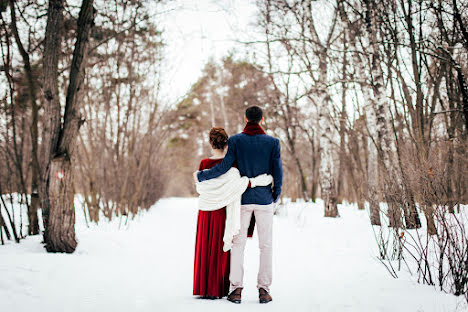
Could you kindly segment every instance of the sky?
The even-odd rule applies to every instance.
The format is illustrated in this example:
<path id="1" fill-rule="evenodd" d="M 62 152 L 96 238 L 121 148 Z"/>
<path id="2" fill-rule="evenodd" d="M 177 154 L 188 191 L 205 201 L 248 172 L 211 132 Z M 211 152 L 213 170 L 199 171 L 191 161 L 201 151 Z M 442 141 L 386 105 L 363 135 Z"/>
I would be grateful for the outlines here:
<path id="1" fill-rule="evenodd" d="M 156 17 L 162 19 L 163 37 L 166 45 L 165 52 L 165 60 L 161 95 L 164 101 L 174 104 L 187 93 L 193 83 L 197 81 L 205 64 L 213 57 L 217 61 L 234 49 L 237 53 L 243 49 L 243 44 L 239 43 L 240 38 L 252 31 L 256 18 L 256 8 L 254 0 L 179 0 L 168 4 L 163 9 L 164 13 Z"/>

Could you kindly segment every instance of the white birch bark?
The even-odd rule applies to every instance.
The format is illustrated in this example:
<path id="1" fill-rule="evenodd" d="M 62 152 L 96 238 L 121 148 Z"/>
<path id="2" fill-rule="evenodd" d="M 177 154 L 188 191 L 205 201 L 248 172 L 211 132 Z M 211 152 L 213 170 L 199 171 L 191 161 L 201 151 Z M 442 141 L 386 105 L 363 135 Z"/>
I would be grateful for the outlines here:
<path id="1" fill-rule="evenodd" d="M 379 191 L 378 182 L 379 178 L 378 161 L 378 152 L 376 144 L 378 145 L 376 125 L 376 117 L 373 103 L 371 101 L 373 98 L 370 88 L 371 83 L 367 81 L 368 74 L 365 69 L 365 64 L 359 53 L 355 52 L 353 55 L 354 66 L 357 76 L 361 81 L 360 85 L 366 105 L 364 105 L 364 110 L 366 117 L 367 129 L 368 133 L 367 142 L 368 155 L 367 178 L 365 188 L 367 192 L 366 196 L 369 204 L 370 220 L 372 225 L 381 225 L 380 210 L 378 197 Z M 359 51 L 356 44 L 355 33 L 351 33 L 350 48 L 355 51 Z M 350 23 L 347 19 L 346 23 Z"/>
<path id="2" fill-rule="evenodd" d="M 376 120 L 375 113 L 371 104 L 367 104 L 366 107 L 366 115 L 368 126 L 368 136 L 367 140 L 368 146 L 368 157 L 367 180 L 367 188 L 371 225 L 381 225 L 379 201 L 378 198 L 378 179 L 379 175 L 378 164 L 378 152 L 375 144 L 373 140 L 377 139 Z M 371 99 L 370 91 L 368 87 L 364 85 L 363 91 L 366 99 Z"/>
<path id="3" fill-rule="evenodd" d="M 336 190 L 335 189 L 335 183 L 333 175 L 333 167 L 330 138 L 332 136 L 329 117 L 329 98 L 327 92 L 323 92 L 319 97 L 320 109 L 319 113 L 320 139 L 320 153 L 321 157 L 320 168 L 320 178 L 321 196 L 324 202 L 324 213 L 326 217 L 337 217 L 338 215 Z"/>
<path id="4" fill-rule="evenodd" d="M 335 217 L 339 216 L 337 205 L 337 195 L 333 172 L 332 145 L 330 141 L 332 138 L 332 133 L 330 115 L 330 97 L 328 87 L 328 56 L 327 52 L 330 46 L 337 19 L 337 12 L 336 10 L 324 44 L 322 44 L 314 24 L 314 18 L 312 14 L 312 4 L 310 0 L 302 3 L 304 13 L 306 17 L 308 29 L 302 29 L 304 37 L 308 39 L 312 38 L 314 42 L 319 64 L 319 78 L 317 82 L 318 92 L 319 117 L 320 139 L 320 148 L 319 150 L 321 159 L 319 168 L 320 180 L 321 196 L 324 201 L 324 215 L 327 217 Z M 315 75 L 312 70 L 308 61 L 305 66 L 309 70 L 312 77 Z M 304 49 L 305 56 L 309 52 Z"/>
<path id="5" fill-rule="evenodd" d="M 330 141 L 332 138 L 332 133 L 330 115 L 330 101 L 331 101 L 326 84 L 327 82 L 327 68 L 326 55 L 322 53 L 321 57 L 319 82 L 320 82 L 319 100 L 318 102 L 320 106 L 319 111 L 320 144 L 320 156 L 321 158 L 319 170 L 320 174 L 320 178 L 321 196 L 324 202 L 324 215 L 327 217 L 335 217 L 339 216 L 337 205 L 337 197 L 333 171 L 332 146 Z"/>
<path id="6" fill-rule="evenodd" d="M 369 5 L 370 23 L 368 26 L 368 32 L 372 54 L 371 65 L 371 72 L 373 92 L 371 93 L 370 102 L 373 106 L 373 110 L 368 110 L 375 112 L 375 129 L 378 145 L 381 150 L 381 157 L 386 174 L 384 178 L 384 197 L 388 205 L 388 214 L 391 226 L 400 226 L 401 210 L 396 207 L 395 194 L 404 194 L 401 191 L 401 178 L 396 167 L 394 154 L 396 150 L 394 141 L 391 136 L 391 126 L 390 122 L 391 118 L 390 105 L 387 100 L 385 85 L 381 64 L 378 40 L 376 12 L 376 5 L 374 2 Z"/>

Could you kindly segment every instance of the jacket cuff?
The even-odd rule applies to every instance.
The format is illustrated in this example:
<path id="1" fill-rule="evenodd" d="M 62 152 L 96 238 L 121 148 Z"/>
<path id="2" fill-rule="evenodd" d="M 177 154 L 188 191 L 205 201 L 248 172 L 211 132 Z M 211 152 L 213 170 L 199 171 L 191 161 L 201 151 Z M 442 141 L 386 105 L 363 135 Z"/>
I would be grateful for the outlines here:
<path id="1" fill-rule="evenodd" d="M 275 190 L 272 195 L 273 195 L 273 200 L 275 204 L 279 199 L 281 194 L 281 190 L 277 191 L 278 190 Z"/>
<path id="2" fill-rule="evenodd" d="M 197 174 L 197 176 L 198 182 L 202 182 L 201 177 L 202 170 L 201 172 L 200 170 Z"/>

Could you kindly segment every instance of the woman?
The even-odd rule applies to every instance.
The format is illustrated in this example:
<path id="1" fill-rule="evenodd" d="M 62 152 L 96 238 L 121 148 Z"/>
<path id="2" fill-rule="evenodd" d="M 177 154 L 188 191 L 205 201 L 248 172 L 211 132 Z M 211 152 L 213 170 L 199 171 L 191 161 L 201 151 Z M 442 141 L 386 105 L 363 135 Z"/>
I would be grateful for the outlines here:
<path id="1" fill-rule="evenodd" d="M 212 211 L 205 211 L 199 210 L 195 249 L 194 280 L 193 295 L 198 295 L 202 298 L 209 299 L 221 298 L 228 295 L 229 290 L 230 252 L 223 252 L 223 237 L 225 229 L 226 211 L 226 207 Z M 199 170 L 209 169 L 222 161 L 224 157 L 228 140 L 228 136 L 226 132 L 223 128 L 214 128 L 210 130 L 209 139 L 212 150 L 212 156 L 202 160 L 199 166 Z"/>

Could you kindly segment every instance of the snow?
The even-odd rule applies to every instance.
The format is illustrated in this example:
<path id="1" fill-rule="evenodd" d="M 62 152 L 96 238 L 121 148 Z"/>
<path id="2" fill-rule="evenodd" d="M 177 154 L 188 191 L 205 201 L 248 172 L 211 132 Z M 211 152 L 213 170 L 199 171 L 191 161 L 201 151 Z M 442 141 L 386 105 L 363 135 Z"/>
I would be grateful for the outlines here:
<path id="1" fill-rule="evenodd" d="M 399 279 L 393 279 L 376 257 L 377 249 L 366 211 L 358 211 L 354 205 L 339 206 L 341 218 L 324 218 L 320 204 L 289 203 L 274 220 L 274 278 L 271 291 L 274 301 L 266 305 L 258 305 L 258 294 L 255 287 L 258 264 L 257 236 L 247 242 L 245 260 L 245 286 L 242 305 L 235 305 L 225 300 L 206 301 L 192 296 L 193 258 L 197 211 L 197 200 L 193 198 L 168 198 L 160 201 L 148 211 L 138 216 L 124 229 L 119 229 L 119 220 L 86 226 L 81 208 L 77 209 L 77 223 L 76 228 L 79 244 L 75 254 L 47 254 L 41 244 L 41 236 L 28 237 L 17 244 L 11 242 L 0 248 L 0 311 L 28 312 L 33 311 L 69 312 L 78 311 L 196 311 L 337 311 L 438 311 L 467 311 L 468 307 L 463 298 L 443 293 L 430 286 L 416 284 L 409 275 L 401 274 Z"/>

